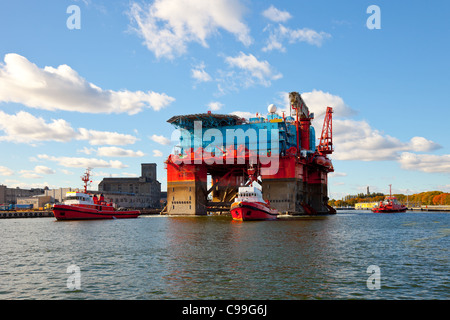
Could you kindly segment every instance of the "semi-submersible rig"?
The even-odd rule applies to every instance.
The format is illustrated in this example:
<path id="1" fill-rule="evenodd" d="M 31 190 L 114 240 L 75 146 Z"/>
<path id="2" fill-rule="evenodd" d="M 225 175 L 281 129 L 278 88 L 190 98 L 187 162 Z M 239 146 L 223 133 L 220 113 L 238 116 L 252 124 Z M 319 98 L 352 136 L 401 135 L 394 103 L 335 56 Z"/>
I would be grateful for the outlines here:
<path id="1" fill-rule="evenodd" d="M 236 196 L 239 187 L 256 181 L 261 185 L 264 199 L 281 214 L 298 215 L 332 214 L 337 212 L 328 205 L 327 186 L 327 174 L 334 171 L 332 163 L 328 156 L 333 152 L 332 133 L 332 107 L 327 107 L 320 139 L 316 148 L 315 129 L 310 125 L 315 116 L 309 110 L 299 93 L 293 92 L 289 93 L 290 105 L 289 115 L 277 115 L 275 105 L 270 105 L 267 117 L 256 116 L 247 120 L 235 115 L 206 113 L 175 116 L 167 121 L 178 129 L 178 143 L 173 152 L 166 161 L 167 177 L 167 204 L 165 212 L 170 215 L 204 215 L 217 211 L 226 212 Z"/>

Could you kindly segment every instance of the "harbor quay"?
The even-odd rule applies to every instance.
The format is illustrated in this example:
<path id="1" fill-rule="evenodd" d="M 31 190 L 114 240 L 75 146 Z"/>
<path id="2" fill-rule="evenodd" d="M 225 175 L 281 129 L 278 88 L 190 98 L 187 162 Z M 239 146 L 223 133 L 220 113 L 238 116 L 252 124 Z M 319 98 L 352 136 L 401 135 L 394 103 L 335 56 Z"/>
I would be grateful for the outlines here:
<path id="1" fill-rule="evenodd" d="M 103 196 L 106 202 L 114 203 L 117 209 L 139 209 L 142 214 L 159 214 L 164 206 L 166 196 L 166 192 L 161 192 L 161 184 L 157 179 L 157 167 L 156 163 L 141 163 L 141 176 L 133 178 L 125 177 L 104 178 L 99 185 L 99 190 L 89 190 L 90 195 Z M 7 218 L 53 217 L 52 206 L 58 203 L 63 203 L 66 199 L 67 193 L 81 191 L 81 188 L 68 187 L 55 189 L 50 189 L 47 187 L 40 189 L 9 188 L 4 185 L 0 185 L 0 219 Z"/>

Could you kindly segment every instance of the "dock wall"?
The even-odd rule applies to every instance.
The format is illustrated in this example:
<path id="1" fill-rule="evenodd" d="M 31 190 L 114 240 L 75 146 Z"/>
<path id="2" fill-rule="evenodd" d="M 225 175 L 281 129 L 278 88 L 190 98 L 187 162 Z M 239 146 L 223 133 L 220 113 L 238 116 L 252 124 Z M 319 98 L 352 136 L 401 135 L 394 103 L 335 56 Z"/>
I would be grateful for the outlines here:
<path id="1" fill-rule="evenodd" d="M 51 211 L 0 211 L 0 219 L 17 218 L 31 218 L 50 217 L 54 217 L 53 212 Z"/>

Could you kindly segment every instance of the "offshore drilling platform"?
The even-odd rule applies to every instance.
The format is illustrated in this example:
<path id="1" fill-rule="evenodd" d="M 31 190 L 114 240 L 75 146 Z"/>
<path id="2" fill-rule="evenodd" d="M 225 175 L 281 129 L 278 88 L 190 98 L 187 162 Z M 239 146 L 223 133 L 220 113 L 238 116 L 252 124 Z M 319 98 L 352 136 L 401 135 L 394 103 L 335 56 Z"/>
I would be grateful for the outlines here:
<path id="1" fill-rule="evenodd" d="M 328 156 L 333 152 L 332 133 L 332 108 L 327 107 L 320 139 L 316 148 L 315 131 L 311 124 L 315 114 L 310 113 L 300 94 L 293 92 L 289 93 L 290 105 L 289 115 L 277 115 L 275 105 L 270 105 L 267 117 L 256 116 L 247 120 L 236 115 L 207 113 L 175 116 L 166 121 L 178 129 L 179 143 L 166 161 L 167 177 L 167 202 L 166 213 L 170 215 L 204 215 L 214 212 L 227 212 L 237 194 L 238 188 L 255 180 L 261 185 L 264 199 L 281 214 L 298 215 L 332 214 L 337 212 L 328 205 L 327 174 L 334 171 L 332 163 Z"/>

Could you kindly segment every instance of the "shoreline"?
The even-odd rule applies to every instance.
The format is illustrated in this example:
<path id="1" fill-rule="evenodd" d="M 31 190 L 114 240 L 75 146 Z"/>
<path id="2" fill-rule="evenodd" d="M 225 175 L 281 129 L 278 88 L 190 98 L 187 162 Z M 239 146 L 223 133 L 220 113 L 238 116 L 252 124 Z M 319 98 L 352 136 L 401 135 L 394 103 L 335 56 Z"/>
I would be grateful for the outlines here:
<path id="1" fill-rule="evenodd" d="M 450 206 L 446 205 L 426 205 L 428 206 L 414 207 L 409 207 L 408 206 L 407 211 L 412 211 L 431 212 L 450 212 Z M 339 211 L 342 210 L 356 210 L 371 211 L 371 208 L 364 208 L 356 209 L 353 207 L 340 207 L 338 208 L 334 208 Z"/>

